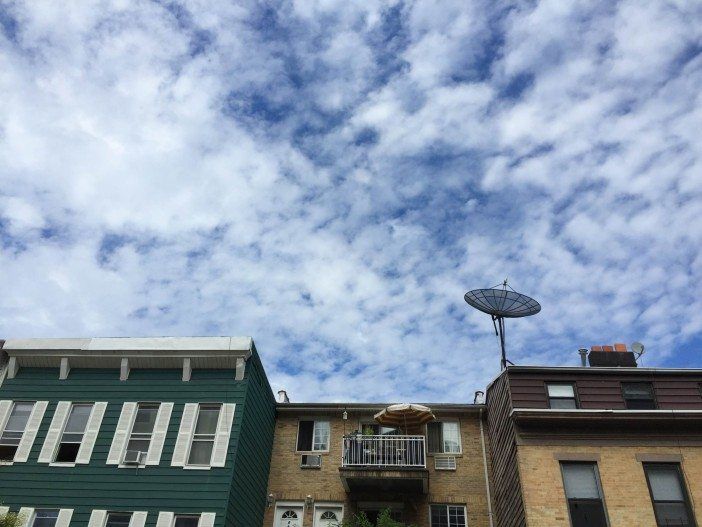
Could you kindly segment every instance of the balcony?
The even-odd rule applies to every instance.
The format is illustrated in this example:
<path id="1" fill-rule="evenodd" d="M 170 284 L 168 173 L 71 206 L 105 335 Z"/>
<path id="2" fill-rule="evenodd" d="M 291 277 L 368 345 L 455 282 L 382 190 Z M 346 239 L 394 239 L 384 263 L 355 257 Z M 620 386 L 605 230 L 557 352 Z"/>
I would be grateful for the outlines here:
<path id="1" fill-rule="evenodd" d="M 359 436 L 344 436 L 342 450 L 342 465 L 339 470 L 343 485 L 347 492 L 377 492 L 426 493 L 428 489 L 428 474 L 426 467 L 425 437 L 420 435 L 357 435 Z"/>

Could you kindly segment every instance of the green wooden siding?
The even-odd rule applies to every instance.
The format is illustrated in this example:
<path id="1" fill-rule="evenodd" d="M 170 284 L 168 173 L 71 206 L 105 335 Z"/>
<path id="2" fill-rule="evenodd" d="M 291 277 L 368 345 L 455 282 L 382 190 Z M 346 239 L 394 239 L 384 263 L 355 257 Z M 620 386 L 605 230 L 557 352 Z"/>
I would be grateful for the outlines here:
<path id="1" fill-rule="evenodd" d="M 86 526 L 92 509 L 148 511 L 146 527 L 154 527 L 159 510 L 186 513 L 215 512 L 216 516 L 215 527 L 224 527 L 229 509 L 239 506 L 231 491 L 237 450 L 248 397 L 261 397 L 263 402 L 253 402 L 249 407 L 268 406 L 274 411 L 273 395 L 248 390 L 249 378 L 257 373 L 247 366 L 246 378 L 242 381 L 234 381 L 234 370 L 193 370 L 191 381 L 181 382 L 182 370 L 131 370 L 128 381 L 120 381 L 118 369 L 73 369 L 67 380 L 58 380 L 58 369 L 21 368 L 15 379 L 6 379 L 0 389 L 0 399 L 23 400 L 48 400 L 49 404 L 33 446 L 28 462 L 0 467 L 0 499 L 13 510 L 23 506 L 38 508 L 74 508 L 71 527 Z M 184 404 L 190 402 L 220 402 L 237 404 L 225 467 L 206 470 L 193 470 L 170 466 Z M 105 463 L 124 401 L 173 402 L 174 406 L 159 466 L 140 468 L 119 468 Z M 74 467 L 53 467 L 36 462 L 58 401 L 107 401 L 108 405 L 89 465 L 78 465 Z M 268 433 L 268 428 L 255 432 L 259 439 Z M 233 518 L 226 525 L 246 525 Z M 258 514 L 263 516 L 263 506 Z M 265 484 L 262 492 L 265 499 Z"/>
<path id="2" fill-rule="evenodd" d="M 276 415 L 275 402 L 271 389 L 258 356 L 255 352 L 249 362 L 251 366 L 248 387 L 248 393 L 243 413 L 243 421 L 239 436 L 239 446 L 237 450 L 235 463 L 237 468 L 231 490 L 227 524 L 239 527 L 258 527 L 262 525 L 266 499 Z"/>

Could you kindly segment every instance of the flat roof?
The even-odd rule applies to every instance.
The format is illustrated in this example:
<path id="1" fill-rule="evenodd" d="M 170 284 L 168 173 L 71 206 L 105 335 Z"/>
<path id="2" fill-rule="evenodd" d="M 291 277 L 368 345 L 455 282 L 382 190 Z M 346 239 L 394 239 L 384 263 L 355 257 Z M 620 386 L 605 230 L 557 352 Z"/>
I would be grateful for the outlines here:
<path id="1" fill-rule="evenodd" d="M 336 410 L 363 411 L 372 411 L 376 412 L 394 404 L 402 404 L 397 402 L 381 403 L 357 403 L 359 402 L 347 403 L 340 402 L 332 403 L 321 403 L 308 402 L 304 403 L 277 403 L 277 409 L 280 411 L 293 413 L 301 411 L 319 411 L 319 412 Z M 417 403 L 428 407 L 433 410 L 456 411 L 471 412 L 486 408 L 484 404 L 441 403 Z"/>
<path id="2" fill-rule="evenodd" d="M 68 351 L 72 352 L 87 351 L 229 351 L 245 352 L 251 350 L 253 341 L 251 337 L 238 337 L 223 336 L 219 337 L 110 337 L 88 338 L 42 338 L 6 339 L 2 349 L 12 355 L 12 351 L 45 352 Z"/>

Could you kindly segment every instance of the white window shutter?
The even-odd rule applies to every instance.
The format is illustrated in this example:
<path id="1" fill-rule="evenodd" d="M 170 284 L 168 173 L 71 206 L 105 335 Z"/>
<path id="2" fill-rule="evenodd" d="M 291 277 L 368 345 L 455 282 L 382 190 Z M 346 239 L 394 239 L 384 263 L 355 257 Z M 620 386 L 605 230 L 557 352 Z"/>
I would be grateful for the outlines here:
<path id="1" fill-rule="evenodd" d="M 125 402 L 123 405 L 112 442 L 107 458 L 106 464 L 111 465 L 117 465 L 121 462 L 123 453 L 131 430 L 134 417 L 137 407 L 137 402 Z"/>
<path id="2" fill-rule="evenodd" d="M 21 527 L 29 527 L 32 522 L 34 514 L 34 508 L 22 507 L 19 511 L 18 515 L 22 522 Z"/>
<path id="3" fill-rule="evenodd" d="M 171 466 L 185 466 L 193 431 L 195 426 L 195 420 L 197 415 L 198 403 L 185 403 L 176 443 L 173 453 Z"/>
<path id="4" fill-rule="evenodd" d="M 25 462 L 27 461 L 37 433 L 42 421 L 45 412 L 48 405 L 48 401 L 37 401 L 34 406 L 30 414 L 24 434 L 23 434 L 14 457 L 14 462 Z"/>
<path id="5" fill-rule="evenodd" d="M 133 511 L 129 524 L 129 527 L 144 527 L 147 517 L 147 511 Z"/>
<path id="6" fill-rule="evenodd" d="M 151 440 L 146 458 L 146 465 L 159 465 L 162 451 L 168 429 L 173 403 L 169 402 L 162 402 L 159 407 Z"/>
<path id="7" fill-rule="evenodd" d="M 76 459 L 76 464 L 89 464 L 95 442 L 97 438 L 104 414 L 107 406 L 107 402 L 95 402 L 93 406 L 79 450 Z"/>
<path id="8" fill-rule="evenodd" d="M 213 447 L 213 452 L 211 464 L 212 467 L 224 467 L 226 462 L 226 458 L 228 451 L 230 435 L 235 411 L 235 404 L 223 404 L 218 421 L 217 430 Z"/>
<path id="9" fill-rule="evenodd" d="M 2 400 L 0 403 L 0 432 L 4 431 L 4 428 L 12 408 L 13 404 L 12 400 Z"/>
<path id="10" fill-rule="evenodd" d="M 159 512 L 158 519 L 157 517 L 156 527 L 172 527 L 174 516 L 174 512 Z"/>
<path id="11" fill-rule="evenodd" d="M 73 513 L 73 509 L 60 509 L 59 512 L 56 523 L 55 522 L 55 527 L 69 527 L 71 518 Z"/>
<path id="12" fill-rule="evenodd" d="M 49 463 L 53 461 L 53 456 L 69 412 L 71 407 L 71 402 L 65 401 L 60 401 L 58 403 L 43 445 L 38 460 L 41 463 Z"/>
<path id="13" fill-rule="evenodd" d="M 102 510 L 94 509 L 91 513 L 88 524 L 88 527 L 104 527 L 106 522 L 106 518 L 107 512 L 106 510 Z"/>
<path id="14" fill-rule="evenodd" d="M 198 523 L 198 527 L 214 527 L 214 525 L 216 514 L 214 513 L 201 513 Z"/>

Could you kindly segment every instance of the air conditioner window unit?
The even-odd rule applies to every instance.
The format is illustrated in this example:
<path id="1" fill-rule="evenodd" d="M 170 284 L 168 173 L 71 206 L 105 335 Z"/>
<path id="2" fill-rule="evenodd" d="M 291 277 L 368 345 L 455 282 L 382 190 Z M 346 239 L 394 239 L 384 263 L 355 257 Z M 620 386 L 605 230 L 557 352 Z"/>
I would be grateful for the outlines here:
<path id="1" fill-rule="evenodd" d="M 127 450 L 124 457 L 123 464 L 128 465 L 138 465 L 143 464 L 143 459 L 145 456 L 145 452 L 138 451 L 134 450 Z"/>
<path id="2" fill-rule="evenodd" d="M 301 457 L 301 468 L 320 468 L 322 461 L 322 455 L 317 455 L 303 454 Z"/>
<path id="3" fill-rule="evenodd" d="M 456 470 L 456 456 L 439 456 L 435 458 L 435 470 Z"/>

